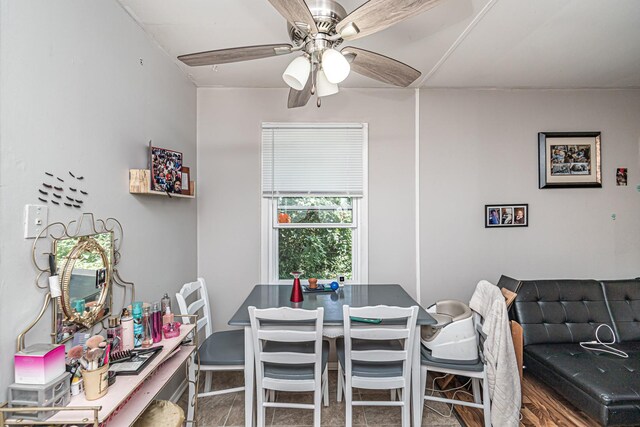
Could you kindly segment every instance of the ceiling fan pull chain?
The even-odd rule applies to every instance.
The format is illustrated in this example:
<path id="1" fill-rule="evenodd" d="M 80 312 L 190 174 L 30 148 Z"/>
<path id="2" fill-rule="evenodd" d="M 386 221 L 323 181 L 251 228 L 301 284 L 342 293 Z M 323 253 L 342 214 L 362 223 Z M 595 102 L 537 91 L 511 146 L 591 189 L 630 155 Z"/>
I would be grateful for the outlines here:
<path id="1" fill-rule="evenodd" d="M 321 98 L 319 97 L 317 97 L 317 101 L 316 103 L 318 108 L 322 107 L 321 106 Z"/>

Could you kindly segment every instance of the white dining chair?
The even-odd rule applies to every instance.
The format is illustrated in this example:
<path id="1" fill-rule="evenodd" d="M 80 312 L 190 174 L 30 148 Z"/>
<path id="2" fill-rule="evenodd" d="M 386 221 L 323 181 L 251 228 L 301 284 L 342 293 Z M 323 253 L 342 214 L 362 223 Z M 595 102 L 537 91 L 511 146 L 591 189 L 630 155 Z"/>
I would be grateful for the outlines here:
<path id="1" fill-rule="evenodd" d="M 244 330 L 234 330 L 213 332 L 211 324 L 211 318 L 209 302 L 206 284 L 204 278 L 198 278 L 196 281 L 184 284 L 176 296 L 180 314 L 187 315 L 198 314 L 196 329 L 199 336 L 204 329 L 204 340 L 198 349 L 199 365 L 200 371 L 193 374 L 197 375 L 201 372 L 206 372 L 204 391 L 197 394 L 198 398 L 243 391 L 243 386 L 212 391 L 212 372 L 217 371 L 244 371 Z M 196 392 L 195 384 L 189 383 L 189 395 L 187 420 L 193 420 L 193 407 L 192 403 Z M 183 318 L 183 323 L 190 323 L 189 318 Z M 190 369 L 196 369 L 197 365 L 192 364 Z"/>
<path id="2" fill-rule="evenodd" d="M 286 307 L 265 309 L 260 309 L 248 307 L 255 353 L 257 425 L 261 427 L 265 425 L 265 411 L 266 407 L 305 409 L 314 409 L 314 426 L 319 427 L 321 419 L 321 404 L 324 399 L 324 406 L 328 406 L 328 381 L 327 365 L 329 354 L 329 345 L 322 337 L 323 327 L 324 309 L 306 310 Z M 307 392 L 312 391 L 314 395 L 313 404 L 278 402 L 274 399 L 275 391 L 298 392 Z"/>
<path id="3" fill-rule="evenodd" d="M 485 427 L 491 427 L 491 413 L 490 408 L 491 404 L 488 385 L 486 364 L 483 352 L 483 346 L 486 336 L 482 330 L 482 319 L 480 315 L 474 312 L 473 317 L 477 337 L 478 351 L 478 360 L 474 362 L 463 362 L 452 360 L 435 359 L 426 347 L 421 346 L 421 369 L 420 378 L 424 401 L 431 401 L 473 407 L 483 410 L 484 422 Z M 435 372 L 465 377 L 471 381 L 474 401 L 472 402 L 455 398 L 455 392 L 451 398 L 435 396 L 439 391 L 435 389 L 435 378 L 430 388 L 426 389 L 427 376 L 428 372 Z M 422 419 L 423 404 L 419 418 Z"/>
<path id="4" fill-rule="evenodd" d="M 337 399 L 340 403 L 344 392 L 346 412 L 345 419 L 347 427 L 352 425 L 353 406 L 400 406 L 402 415 L 402 427 L 410 426 L 410 401 L 411 367 L 418 307 L 395 307 L 391 306 L 353 307 L 346 305 L 343 307 L 344 327 L 344 339 L 337 339 L 338 369 L 338 380 Z M 353 388 L 383 390 L 390 390 L 393 398 L 398 392 L 400 400 L 378 401 L 353 400 Z M 357 320 L 381 320 L 379 324 L 361 322 Z"/>

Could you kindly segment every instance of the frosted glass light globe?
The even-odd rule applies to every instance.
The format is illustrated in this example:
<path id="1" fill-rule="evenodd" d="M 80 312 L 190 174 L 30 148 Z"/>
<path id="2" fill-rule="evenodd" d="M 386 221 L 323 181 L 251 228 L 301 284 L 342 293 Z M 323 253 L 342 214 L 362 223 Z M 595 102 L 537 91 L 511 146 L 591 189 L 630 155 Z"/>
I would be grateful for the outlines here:
<path id="1" fill-rule="evenodd" d="M 311 67 L 309 60 L 305 56 L 301 56 L 294 59 L 288 66 L 282 76 L 285 83 L 295 90 L 302 90 L 306 83 L 310 73 Z"/>
<path id="2" fill-rule="evenodd" d="M 341 53 L 334 49 L 326 49 L 322 56 L 322 67 L 329 82 L 336 84 L 340 83 L 346 79 L 350 72 L 350 64 Z"/>

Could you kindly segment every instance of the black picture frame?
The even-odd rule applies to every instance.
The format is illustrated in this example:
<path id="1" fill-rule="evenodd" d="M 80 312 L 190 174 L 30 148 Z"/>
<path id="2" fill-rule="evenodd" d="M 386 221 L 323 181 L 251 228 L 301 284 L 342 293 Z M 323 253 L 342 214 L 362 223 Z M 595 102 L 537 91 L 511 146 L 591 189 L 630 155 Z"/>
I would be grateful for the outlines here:
<path id="1" fill-rule="evenodd" d="M 593 132 L 538 132 L 539 181 L 539 189 L 556 188 L 602 188 L 601 155 L 601 132 L 591 131 Z"/>
<path id="2" fill-rule="evenodd" d="M 529 223 L 529 208 L 527 203 L 519 203 L 517 204 L 487 204 L 484 208 L 484 218 L 485 228 L 503 228 L 524 227 L 528 227 Z M 523 214 L 521 218 L 518 215 L 519 211 Z"/>

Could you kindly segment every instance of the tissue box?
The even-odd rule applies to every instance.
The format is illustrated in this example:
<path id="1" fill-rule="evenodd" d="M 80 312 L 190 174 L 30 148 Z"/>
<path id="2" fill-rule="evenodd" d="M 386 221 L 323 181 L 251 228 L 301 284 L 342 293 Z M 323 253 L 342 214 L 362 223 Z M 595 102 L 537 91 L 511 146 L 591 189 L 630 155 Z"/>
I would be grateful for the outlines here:
<path id="1" fill-rule="evenodd" d="M 15 354 L 14 358 L 15 374 L 15 383 L 20 384 L 46 384 L 50 382 L 65 373 L 65 349 L 64 345 L 43 344 L 34 344 Z"/>

